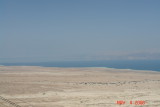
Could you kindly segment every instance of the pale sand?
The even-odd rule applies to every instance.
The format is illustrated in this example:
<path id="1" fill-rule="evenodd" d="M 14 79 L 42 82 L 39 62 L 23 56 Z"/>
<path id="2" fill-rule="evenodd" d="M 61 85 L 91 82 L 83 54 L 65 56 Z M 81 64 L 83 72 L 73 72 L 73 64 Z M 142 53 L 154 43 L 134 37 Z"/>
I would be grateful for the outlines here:
<path id="1" fill-rule="evenodd" d="M 46 67 L 24 66 L 0 66 L 0 107 L 16 107 L 16 105 L 20 105 L 22 107 L 160 107 L 160 72 L 149 71 L 127 70 L 122 69 L 100 68 L 58 68 Z M 141 105 L 129 104 L 130 101 L 137 101 L 142 100 L 146 102 L 146 105 Z M 123 100 L 127 102 L 123 105 L 119 105 L 115 103 L 119 100 Z"/>

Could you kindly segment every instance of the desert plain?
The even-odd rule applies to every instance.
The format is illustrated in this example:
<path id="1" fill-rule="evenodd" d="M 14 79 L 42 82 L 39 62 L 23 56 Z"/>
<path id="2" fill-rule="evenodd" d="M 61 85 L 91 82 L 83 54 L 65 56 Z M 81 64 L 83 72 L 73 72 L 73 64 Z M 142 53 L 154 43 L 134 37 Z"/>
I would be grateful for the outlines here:
<path id="1" fill-rule="evenodd" d="M 160 72 L 152 71 L 132 70 L 126 69 L 100 68 L 92 67 L 70 68 L 47 67 L 33 66 L 0 66 L 0 107 L 160 107 Z M 143 103 L 136 103 L 136 101 L 142 101 Z"/>

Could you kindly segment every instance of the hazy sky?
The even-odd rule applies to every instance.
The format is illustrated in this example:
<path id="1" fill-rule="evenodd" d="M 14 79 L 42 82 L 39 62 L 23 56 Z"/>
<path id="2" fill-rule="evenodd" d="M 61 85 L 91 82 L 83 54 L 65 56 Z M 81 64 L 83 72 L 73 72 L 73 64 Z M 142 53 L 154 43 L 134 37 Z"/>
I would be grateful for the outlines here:
<path id="1" fill-rule="evenodd" d="M 94 60 L 119 59 L 152 59 L 160 58 L 160 0 L 0 0 L 0 58 L 1 62 L 10 61 L 44 61 L 67 60 Z"/>

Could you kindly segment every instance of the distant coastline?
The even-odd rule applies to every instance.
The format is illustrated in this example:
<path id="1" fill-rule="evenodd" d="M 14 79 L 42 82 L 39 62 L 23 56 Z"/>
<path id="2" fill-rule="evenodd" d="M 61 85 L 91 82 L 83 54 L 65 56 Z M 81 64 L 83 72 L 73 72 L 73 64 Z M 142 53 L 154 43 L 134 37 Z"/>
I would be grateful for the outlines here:
<path id="1" fill-rule="evenodd" d="M 111 60 L 113 61 L 62 61 L 46 62 L 34 62 L 30 63 L 32 62 L 24 63 L 0 63 L 0 66 L 34 66 L 51 67 L 63 67 L 67 68 L 68 67 L 103 67 L 117 69 L 124 69 L 139 70 L 156 71 L 160 72 L 160 60 L 133 60 L 135 61 L 127 60 L 119 61 L 113 60 L 115 61 Z"/>

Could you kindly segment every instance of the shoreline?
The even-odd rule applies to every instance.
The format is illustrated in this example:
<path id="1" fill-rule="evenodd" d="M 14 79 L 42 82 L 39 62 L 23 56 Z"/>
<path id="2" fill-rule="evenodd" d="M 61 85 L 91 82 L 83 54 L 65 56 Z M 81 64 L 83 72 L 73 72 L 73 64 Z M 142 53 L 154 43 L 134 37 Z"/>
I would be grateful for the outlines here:
<path id="1" fill-rule="evenodd" d="M 36 66 L 32 65 L 34 66 L 30 65 L 0 65 L 0 67 L 38 67 L 51 68 L 76 68 L 74 69 L 79 68 L 103 68 L 117 70 L 124 70 L 135 71 L 139 71 L 146 72 L 144 71 L 149 72 L 156 72 L 160 73 L 160 71 L 151 70 L 147 70 L 135 69 L 127 69 L 123 68 L 125 69 L 121 68 L 117 68 L 107 67 L 58 67 L 44 66 Z"/>
<path id="2" fill-rule="evenodd" d="M 56 61 L 44 62 L 46 61 L 42 62 L 14 62 L 2 63 L 1 61 L 0 65 L 11 66 L 34 66 L 51 67 L 59 67 L 68 68 L 73 67 L 77 68 L 82 67 L 104 67 L 116 69 L 125 69 L 136 70 L 153 71 L 160 72 L 160 60 L 102 60 L 98 61 Z"/>

